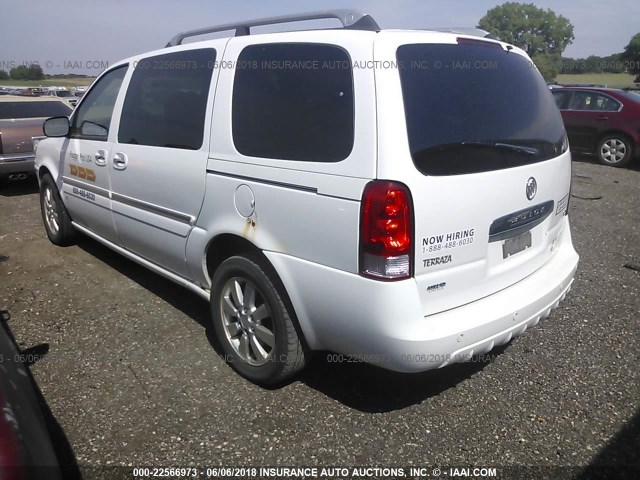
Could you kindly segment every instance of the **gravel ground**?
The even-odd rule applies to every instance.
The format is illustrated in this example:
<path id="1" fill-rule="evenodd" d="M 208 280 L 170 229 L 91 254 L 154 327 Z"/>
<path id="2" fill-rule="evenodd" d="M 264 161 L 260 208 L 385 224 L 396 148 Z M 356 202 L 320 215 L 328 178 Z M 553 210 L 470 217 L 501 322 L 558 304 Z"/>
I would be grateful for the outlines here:
<path id="1" fill-rule="evenodd" d="M 199 298 L 86 238 L 76 247 L 58 248 L 48 242 L 41 223 L 36 184 L 13 184 L 0 189 L 0 307 L 12 312 L 10 326 L 21 347 L 47 353 L 30 368 L 56 420 L 63 429 L 84 478 L 99 477 L 102 466 L 253 465 L 496 466 L 539 466 L 538 478 L 551 467 L 580 467 L 556 470 L 552 477 L 580 475 L 585 466 L 640 465 L 640 321 L 640 272 L 630 268 L 640 264 L 640 170 L 606 168 L 584 159 L 575 163 L 571 217 L 574 242 L 582 260 L 573 290 L 551 317 L 506 346 L 472 362 L 422 374 L 402 375 L 360 364 L 334 364 L 319 354 L 301 376 L 281 389 L 267 390 L 249 383 L 225 366 L 208 325 L 208 305 Z M 588 470 L 621 479 L 624 471 Z M 529 476 L 522 467 L 509 472 Z"/>

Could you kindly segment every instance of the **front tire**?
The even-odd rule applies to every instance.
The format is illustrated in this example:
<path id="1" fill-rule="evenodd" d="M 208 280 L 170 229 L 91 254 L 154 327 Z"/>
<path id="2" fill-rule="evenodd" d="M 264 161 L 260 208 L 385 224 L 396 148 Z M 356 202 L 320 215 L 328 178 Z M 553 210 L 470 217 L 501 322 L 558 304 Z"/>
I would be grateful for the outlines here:
<path id="1" fill-rule="evenodd" d="M 623 167 L 629 164 L 630 161 L 633 156 L 633 148 L 631 143 L 627 137 L 621 134 L 611 134 L 602 138 L 597 147 L 597 152 L 598 159 L 602 164 L 615 167 Z"/>
<path id="2" fill-rule="evenodd" d="M 47 235 L 51 242 L 60 246 L 68 246 L 74 244 L 77 237 L 77 233 L 72 225 L 70 216 L 61 198 L 55 183 L 50 175 L 45 174 L 41 180 L 40 185 L 40 203 L 43 221 Z"/>
<path id="3" fill-rule="evenodd" d="M 284 295 L 280 292 L 264 259 L 257 256 L 232 256 L 221 264 L 214 274 L 211 293 L 211 310 L 215 333 L 224 352 L 226 362 L 241 375 L 255 383 L 268 386 L 278 384 L 291 377 L 305 366 L 305 353 L 294 324 L 293 311 L 285 305 Z"/>

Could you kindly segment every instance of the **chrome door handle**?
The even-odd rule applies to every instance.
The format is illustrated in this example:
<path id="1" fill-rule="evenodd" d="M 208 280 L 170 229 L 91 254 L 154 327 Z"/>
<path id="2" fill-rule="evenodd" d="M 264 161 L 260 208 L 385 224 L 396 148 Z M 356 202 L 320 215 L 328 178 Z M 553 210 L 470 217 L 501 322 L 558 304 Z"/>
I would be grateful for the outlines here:
<path id="1" fill-rule="evenodd" d="M 103 166 L 106 165 L 107 150 L 98 150 L 95 154 L 95 164 L 99 166 Z"/>
<path id="2" fill-rule="evenodd" d="M 122 153 L 116 153 L 113 158 L 113 168 L 118 170 L 122 170 L 126 169 L 128 161 L 126 154 Z"/>

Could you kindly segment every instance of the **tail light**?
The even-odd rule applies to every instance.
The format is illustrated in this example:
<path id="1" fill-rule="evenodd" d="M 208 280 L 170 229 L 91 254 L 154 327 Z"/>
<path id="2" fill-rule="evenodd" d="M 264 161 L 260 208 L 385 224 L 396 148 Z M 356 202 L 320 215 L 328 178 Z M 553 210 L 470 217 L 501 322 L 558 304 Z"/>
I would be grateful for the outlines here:
<path id="1" fill-rule="evenodd" d="M 413 256 L 413 211 L 411 198 L 407 187 L 400 183 L 388 181 L 372 181 L 364 189 L 361 205 L 360 226 L 360 274 L 372 278 L 387 280 L 397 280 L 409 278 L 412 274 Z"/>

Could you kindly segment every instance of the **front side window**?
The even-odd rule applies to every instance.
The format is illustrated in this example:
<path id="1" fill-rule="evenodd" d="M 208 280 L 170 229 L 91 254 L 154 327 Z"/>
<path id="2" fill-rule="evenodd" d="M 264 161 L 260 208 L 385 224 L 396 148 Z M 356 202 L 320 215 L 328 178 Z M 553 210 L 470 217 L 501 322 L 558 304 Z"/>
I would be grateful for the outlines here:
<path id="1" fill-rule="evenodd" d="M 340 47 L 318 44 L 286 43 L 247 46 L 240 54 L 234 80 L 232 114 L 233 139 L 236 149 L 243 155 L 256 157 L 311 162 L 339 162 L 348 157 L 353 147 L 354 139 L 354 107 L 352 65 L 348 53 Z"/>
<path id="2" fill-rule="evenodd" d="M 205 117 L 211 79 L 216 59 L 216 51 L 210 48 L 171 53 L 147 58 L 137 63 L 128 88 L 123 107 L 118 135 L 118 143 L 193 150 L 199 150 L 203 142 Z"/>
<path id="3" fill-rule="evenodd" d="M 475 41 L 460 39 L 458 44 L 410 44 L 399 46 L 397 53 L 410 151 L 416 168 L 425 175 L 451 175 L 477 173 L 521 166 L 557 157 L 566 150 L 565 131 L 561 115 L 545 82 L 527 58 L 504 49 L 498 44 L 480 40 Z"/>
<path id="4" fill-rule="evenodd" d="M 85 99 L 74 113 L 70 133 L 71 137 L 99 140 L 107 140 L 108 135 L 113 112 L 116 100 L 125 75 L 127 70 L 127 64 L 104 74 L 91 89 L 87 94 Z"/>

